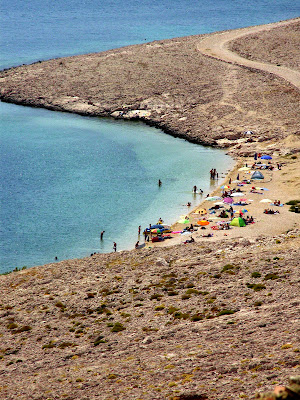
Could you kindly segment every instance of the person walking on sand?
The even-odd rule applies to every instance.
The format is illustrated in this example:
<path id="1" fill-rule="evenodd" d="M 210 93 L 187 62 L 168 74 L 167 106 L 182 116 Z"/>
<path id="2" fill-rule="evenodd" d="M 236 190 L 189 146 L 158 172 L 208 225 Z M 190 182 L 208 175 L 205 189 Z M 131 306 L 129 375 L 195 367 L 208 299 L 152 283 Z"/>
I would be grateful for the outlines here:
<path id="1" fill-rule="evenodd" d="M 105 232 L 106 231 L 101 231 L 100 236 L 100 240 L 102 241 L 103 240 L 103 236 Z"/>
<path id="2" fill-rule="evenodd" d="M 115 253 L 117 249 L 117 245 L 116 242 L 113 242 L 113 249 Z"/>

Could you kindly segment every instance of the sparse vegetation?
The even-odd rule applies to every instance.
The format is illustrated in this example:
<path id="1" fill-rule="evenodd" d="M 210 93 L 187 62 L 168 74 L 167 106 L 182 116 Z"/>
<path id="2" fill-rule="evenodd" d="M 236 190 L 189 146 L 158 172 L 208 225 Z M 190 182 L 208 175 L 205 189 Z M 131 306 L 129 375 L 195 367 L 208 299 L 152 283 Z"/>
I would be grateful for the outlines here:
<path id="1" fill-rule="evenodd" d="M 264 280 L 275 280 L 280 278 L 277 274 L 273 273 L 269 273 L 265 275 Z"/>
<path id="2" fill-rule="evenodd" d="M 248 283 L 245 285 L 249 288 L 253 289 L 255 291 L 259 291 L 267 288 L 262 284 L 258 284 Z"/>
<path id="3" fill-rule="evenodd" d="M 126 329 L 126 327 L 125 327 L 119 322 L 115 322 L 112 327 L 111 332 L 120 332 Z"/>
<path id="4" fill-rule="evenodd" d="M 261 277 L 261 273 L 260 273 L 256 271 L 254 271 L 251 275 L 251 277 L 256 278 L 257 278 Z"/>

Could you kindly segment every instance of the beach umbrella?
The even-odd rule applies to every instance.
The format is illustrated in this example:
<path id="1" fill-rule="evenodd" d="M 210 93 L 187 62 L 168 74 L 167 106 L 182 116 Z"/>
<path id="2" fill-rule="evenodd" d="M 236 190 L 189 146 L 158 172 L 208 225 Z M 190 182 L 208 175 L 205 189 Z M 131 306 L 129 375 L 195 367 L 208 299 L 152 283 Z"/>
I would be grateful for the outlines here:
<path id="1" fill-rule="evenodd" d="M 245 166 L 240 168 L 239 167 L 238 171 L 249 171 L 251 168 Z"/>
<path id="2" fill-rule="evenodd" d="M 211 196 L 213 197 L 208 197 L 204 200 L 211 201 L 215 201 L 222 200 L 222 198 L 218 196 Z"/>
<path id="3" fill-rule="evenodd" d="M 243 227 L 247 225 L 246 224 L 244 220 L 240 217 L 235 217 L 235 219 L 234 217 L 230 223 L 231 226 Z"/>
<path id="4" fill-rule="evenodd" d="M 151 226 L 151 230 L 154 229 L 164 229 L 164 226 L 160 224 L 156 224 Z"/>
<path id="5" fill-rule="evenodd" d="M 203 226 L 209 225 L 209 222 L 205 220 L 201 220 L 197 222 L 198 225 Z"/>
<path id="6" fill-rule="evenodd" d="M 236 197 L 242 197 L 244 194 L 240 192 L 235 192 L 237 193 L 232 193 L 231 196 Z"/>
<path id="7" fill-rule="evenodd" d="M 259 202 L 264 203 L 272 203 L 272 200 L 268 199 L 263 199 Z"/>
<path id="8" fill-rule="evenodd" d="M 202 208 L 198 209 L 194 212 L 199 214 L 202 215 L 203 215 L 207 213 L 207 210 L 205 208 Z"/>
<path id="9" fill-rule="evenodd" d="M 247 213 L 248 211 L 248 210 L 244 208 L 244 209 L 239 210 L 240 213 Z"/>
<path id="10" fill-rule="evenodd" d="M 233 203 L 233 199 L 231 197 L 228 197 L 224 198 L 223 202 L 228 204 L 232 204 Z"/>
<path id="11" fill-rule="evenodd" d="M 262 154 L 261 159 L 264 159 L 269 160 L 273 158 L 269 155 L 263 155 Z"/>
<path id="12" fill-rule="evenodd" d="M 223 185 L 219 188 L 224 189 L 229 189 L 231 188 L 227 185 Z"/>
<path id="13" fill-rule="evenodd" d="M 158 229 L 151 229 L 151 232 L 154 233 L 162 233 L 162 230 Z"/>
<path id="14" fill-rule="evenodd" d="M 192 232 L 186 231 L 182 232 L 181 231 L 181 235 L 187 235 L 191 236 L 192 234 Z"/>
<path id="15" fill-rule="evenodd" d="M 190 220 L 188 219 L 183 218 L 179 220 L 176 222 L 183 224 L 189 224 L 190 222 Z"/>

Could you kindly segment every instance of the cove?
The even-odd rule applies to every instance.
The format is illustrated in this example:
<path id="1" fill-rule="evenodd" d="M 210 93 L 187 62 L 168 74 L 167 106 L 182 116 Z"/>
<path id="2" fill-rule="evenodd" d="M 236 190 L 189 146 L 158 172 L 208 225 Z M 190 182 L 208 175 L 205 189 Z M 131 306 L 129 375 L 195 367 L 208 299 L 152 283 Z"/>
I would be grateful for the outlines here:
<path id="1" fill-rule="evenodd" d="M 113 241 L 117 242 L 118 250 L 133 248 L 138 236 L 138 226 L 146 227 L 157 222 L 160 217 L 167 223 L 171 224 L 188 211 L 185 205 L 189 200 L 193 207 L 201 201 L 200 195 L 193 196 L 191 188 L 195 185 L 202 188 L 205 195 L 212 190 L 209 174 L 210 168 L 216 168 L 220 176 L 233 166 L 234 162 L 223 150 L 200 146 L 170 136 L 157 129 L 138 122 L 102 119 L 0 103 L 1 121 L 1 146 L 0 150 L 1 168 L 1 219 L 0 272 L 5 272 L 18 267 L 39 265 L 63 259 L 85 257 L 94 252 L 111 252 Z M 99 238 L 101 230 L 105 230 L 103 241 Z M 159 178 L 164 183 L 158 188 Z"/>

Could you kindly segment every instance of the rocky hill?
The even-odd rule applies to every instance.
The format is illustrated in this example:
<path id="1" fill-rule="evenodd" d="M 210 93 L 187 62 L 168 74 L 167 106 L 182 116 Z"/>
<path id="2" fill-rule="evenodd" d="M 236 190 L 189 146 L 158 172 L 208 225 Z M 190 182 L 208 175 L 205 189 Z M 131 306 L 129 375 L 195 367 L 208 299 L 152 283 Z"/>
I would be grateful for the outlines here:
<path id="1" fill-rule="evenodd" d="M 250 241 L 245 239 L 223 240 L 217 244 L 207 242 L 156 249 L 148 249 L 103 255 L 97 254 L 83 260 L 70 260 L 0 276 L 0 338 L 0 398 L 8 400 L 18 399 L 145 399 L 184 399 L 193 394 L 195 399 L 224 399 L 253 398 L 255 393 L 269 389 L 276 384 L 286 383 L 289 375 L 295 374 L 299 365 L 299 242 L 299 231 L 294 231 L 272 238 L 262 237 Z"/>

